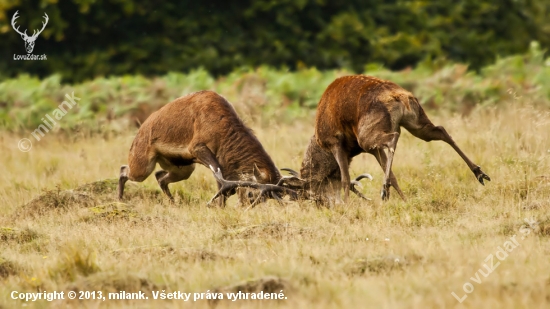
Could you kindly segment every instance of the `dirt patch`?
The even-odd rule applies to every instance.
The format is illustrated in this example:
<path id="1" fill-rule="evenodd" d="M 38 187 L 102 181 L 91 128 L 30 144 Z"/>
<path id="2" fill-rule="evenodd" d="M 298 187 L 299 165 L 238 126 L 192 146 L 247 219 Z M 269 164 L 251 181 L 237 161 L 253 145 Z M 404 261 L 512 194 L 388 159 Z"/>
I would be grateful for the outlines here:
<path id="1" fill-rule="evenodd" d="M 521 225 L 516 224 L 512 223 L 505 223 L 501 225 L 500 230 L 500 234 L 504 235 L 505 236 L 511 236 L 517 233 Z"/>
<path id="2" fill-rule="evenodd" d="M 221 238 L 260 238 L 264 237 L 279 238 L 301 236 L 310 236 L 314 234 L 312 230 L 307 228 L 296 227 L 292 225 L 287 223 L 275 222 L 265 223 L 267 224 L 247 226 L 235 229 L 225 231 Z"/>
<path id="3" fill-rule="evenodd" d="M 85 216 L 81 218 L 81 221 L 87 222 L 104 221 L 126 220 L 138 217 L 138 213 L 134 210 L 127 204 L 118 202 L 112 202 L 105 204 L 99 205 L 89 208 L 90 214 Z"/>
<path id="4" fill-rule="evenodd" d="M 537 210 L 542 209 L 548 208 L 548 207 L 550 204 L 550 202 L 544 201 L 530 201 L 526 202 L 523 202 L 522 205 L 522 210 L 529 211 Z"/>
<path id="5" fill-rule="evenodd" d="M 22 230 L 14 228 L 4 227 L 0 227 L 0 241 L 20 243 L 20 244 L 25 243 L 31 242 L 39 237 L 38 233 L 28 228 L 22 229 Z"/>
<path id="6" fill-rule="evenodd" d="M 20 267 L 15 263 L 7 260 L 0 257 L 0 278 L 7 278 L 8 276 L 17 275 L 20 271 Z"/>
<path id="7" fill-rule="evenodd" d="M 545 236 L 550 236 L 550 217 L 546 217 L 548 218 L 544 218 L 537 222 L 537 223 L 534 228 L 534 232 L 536 235 Z"/>
<path id="8" fill-rule="evenodd" d="M 114 210 L 112 206 L 118 204 L 117 192 L 118 184 L 118 179 L 106 179 L 82 185 L 72 190 L 59 190 L 61 189 L 47 191 L 24 205 L 13 215 L 14 219 L 23 216 L 28 216 L 35 217 L 43 215 L 51 211 L 61 211 L 66 210 L 72 207 L 98 207 L 96 213 L 102 212 L 100 208 L 110 207 L 109 211 Z M 130 200 L 135 198 L 161 200 L 162 199 L 160 190 L 154 190 L 143 188 L 134 183 L 127 183 L 125 190 L 125 199 Z M 121 215 L 118 213 L 106 213 L 102 215 L 107 217 L 111 215 L 115 217 Z M 129 215 L 125 210 L 120 212 Z"/>
<path id="9" fill-rule="evenodd" d="M 77 280 L 76 282 L 68 286 L 67 290 L 77 291 L 103 291 L 104 293 L 124 291 L 129 293 L 142 291 L 145 292 L 149 292 L 155 290 L 162 289 L 165 287 L 160 287 L 148 279 L 132 274 L 122 274 L 114 272 L 105 272 L 103 273 L 97 273 L 91 276 Z"/>
<path id="10" fill-rule="evenodd" d="M 94 204 L 94 197 L 86 193 L 73 190 L 67 190 L 63 191 L 59 190 L 51 190 L 35 198 L 26 204 L 22 206 L 20 210 L 13 215 L 17 217 L 24 216 L 29 216 L 34 217 L 43 215 L 48 212 L 54 210 L 65 210 L 72 206 L 88 207 Z"/>
<path id="11" fill-rule="evenodd" d="M 378 274 L 388 273 L 397 270 L 401 270 L 408 266 L 425 262 L 423 257 L 415 255 L 405 256 L 389 255 L 387 256 L 379 256 L 371 258 L 361 259 L 356 260 L 345 267 L 345 271 L 349 276 L 362 275 L 367 273 Z"/>
<path id="12" fill-rule="evenodd" d="M 258 279 L 250 280 L 238 283 L 234 285 L 213 289 L 214 293 L 223 293 L 225 297 L 226 293 L 257 293 L 261 292 L 266 293 L 284 293 L 285 297 L 286 297 L 294 290 L 290 284 L 287 280 L 277 277 L 273 276 L 269 276 Z M 221 300 L 210 300 L 211 304 L 217 304 Z M 224 296 L 224 301 L 232 301 L 225 298 Z M 242 299 L 238 300 L 242 302 Z"/>
<path id="13" fill-rule="evenodd" d="M 92 195 L 104 202 L 116 200 L 118 199 L 118 179 L 107 179 L 81 185 L 74 190 L 80 192 L 84 192 Z M 125 183 L 124 198 L 126 200 L 130 200 L 134 198 L 151 199 L 157 199 L 162 197 L 160 190 L 152 189 L 148 189 L 136 183 L 130 182 Z"/>
<path id="14" fill-rule="evenodd" d="M 229 260 L 233 260 L 233 258 L 228 256 L 221 255 L 214 252 L 202 250 L 197 250 L 199 251 L 189 251 L 181 253 L 180 255 L 184 260 L 189 261 L 199 262 L 208 261 Z"/>
<path id="15" fill-rule="evenodd" d="M 525 221 L 518 223 L 505 223 L 501 226 L 500 231 L 501 235 L 510 236 L 515 235 L 524 230 L 528 229 L 533 232 L 534 235 L 542 236 L 545 237 L 550 236 L 550 217 L 536 218 L 536 217 L 532 219 L 537 223 L 530 225 Z"/>
<path id="16" fill-rule="evenodd" d="M 122 249 L 117 250 L 113 252 L 116 255 L 121 255 L 125 254 L 138 255 L 140 254 L 149 255 L 156 258 L 161 258 L 172 257 L 176 259 L 191 262 L 203 262 L 210 261 L 229 260 L 233 260 L 232 257 L 219 254 L 211 251 L 203 250 L 188 250 L 184 248 L 175 248 L 171 246 L 155 246 L 151 247 L 141 247 Z"/>

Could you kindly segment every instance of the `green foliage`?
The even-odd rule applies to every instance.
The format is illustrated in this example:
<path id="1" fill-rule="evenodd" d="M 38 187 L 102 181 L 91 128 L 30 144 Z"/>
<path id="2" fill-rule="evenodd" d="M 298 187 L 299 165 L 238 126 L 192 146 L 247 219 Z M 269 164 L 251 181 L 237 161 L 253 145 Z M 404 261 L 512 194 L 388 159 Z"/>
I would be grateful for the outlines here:
<path id="1" fill-rule="evenodd" d="M 66 99 L 65 94 L 73 93 L 82 100 L 58 122 L 57 130 L 68 131 L 77 131 L 83 128 L 99 132 L 109 129 L 119 130 L 124 128 L 134 121 L 141 122 L 153 111 L 174 99 L 192 92 L 207 89 L 220 93 L 233 103 L 242 116 L 245 104 L 255 115 L 263 115 L 278 122 L 304 115 L 303 111 L 314 111 L 318 101 L 325 89 L 335 78 L 353 73 L 340 70 L 320 71 L 314 68 L 300 70 L 293 72 L 262 66 L 255 69 L 241 69 L 216 79 L 203 69 L 194 70 L 187 74 L 171 72 L 162 77 L 146 78 L 141 75 L 101 78 L 79 84 L 69 85 L 61 83 L 60 75 L 53 75 L 42 80 L 24 75 L 0 82 L 0 103 L 4 108 L 0 109 L 0 128 L 12 131 L 33 130 L 43 123 L 42 118 L 50 114 Z M 477 105 L 499 105 L 529 102 L 550 107 L 550 58 L 545 59 L 539 43 L 533 42 L 528 53 L 498 59 L 494 64 L 481 69 L 479 73 L 468 71 L 466 65 L 448 62 L 423 61 L 415 69 L 393 72 L 376 65 L 367 65 L 365 74 L 377 76 L 394 82 L 413 92 L 427 109 L 442 109 L 466 114 Z"/>
<path id="2" fill-rule="evenodd" d="M 201 67 L 215 76 L 225 75 L 238 68 L 264 65 L 295 70 L 305 67 L 316 67 L 323 70 L 341 68 L 360 73 L 366 63 L 380 63 L 393 70 L 415 65 L 422 60 L 445 58 L 456 62 L 467 63 L 475 70 L 493 62 L 496 57 L 524 52 L 530 41 L 536 40 L 544 47 L 550 47 L 550 2 L 543 0 L 451 0 L 431 1 L 409 0 L 332 1 L 320 0 L 266 0 L 197 2 L 193 1 L 163 2 L 123 0 L 114 2 L 101 0 L 43 1 L 14 0 L 0 3 L 0 79 L 27 72 L 42 78 L 59 72 L 64 81 L 79 82 L 101 76 L 136 74 L 150 76 L 164 75 L 167 71 L 184 72 Z M 47 54 L 47 61 L 13 61 L 13 54 L 25 54 L 24 43 L 10 25 L 11 18 L 18 9 L 20 17 L 17 21 L 22 29 L 39 29 L 45 11 L 51 19 L 38 39 L 34 54 Z"/>

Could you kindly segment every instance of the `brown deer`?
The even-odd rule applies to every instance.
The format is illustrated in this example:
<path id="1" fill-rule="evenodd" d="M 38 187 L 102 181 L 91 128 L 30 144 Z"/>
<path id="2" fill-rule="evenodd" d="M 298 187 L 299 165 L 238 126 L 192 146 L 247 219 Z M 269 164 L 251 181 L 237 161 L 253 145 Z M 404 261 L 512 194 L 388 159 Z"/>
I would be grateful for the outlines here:
<path id="1" fill-rule="evenodd" d="M 124 186 L 127 180 L 142 182 L 154 171 L 157 162 L 163 170 L 154 173 L 163 192 L 173 201 L 168 185 L 189 178 L 198 163 L 210 168 L 214 173 L 220 190 L 215 197 L 220 197 L 219 205 L 224 207 L 226 198 L 234 193 L 238 187 L 248 187 L 261 190 L 253 205 L 268 195 L 279 200 L 283 194 L 290 194 L 293 199 L 297 198 L 296 192 L 284 187 L 275 185 L 281 178 L 279 171 L 252 131 L 242 122 L 229 102 L 213 91 L 200 91 L 174 100 L 149 116 L 140 127 L 129 151 L 128 164 L 121 167 L 118 189 L 118 198 L 123 199 Z"/>
<path id="2" fill-rule="evenodd" d="M 465 155 L 442 126 L 434 126 L 427 116 L 416 98 L 409 92 L 392 82 L 369 76 L 359 75 L 338 78 L 329 85 L 323 94 L 318 105 L 315 129 L 315 139 L 310 142 L 309 149 L 321 148 L 332 155 L 339 167 L 342 185 L 344 189 L 344 201 L 348 200 L 351 182 L 349 172 L 349 164 L 352 158 L 361 153 L 366 152 L 374 155 L 385 171 L 385 176 L 381 193 L 382 200 L 387 200 L 389 196 L 389 187 L 393 186 L 404 200 L 404 197 L 391 170 L 393 158 L 400 132 L 400 127 L 403 127 L 416 137 L 426 141 L 441 140 L 447 143 L 461 156 L 480 183 L 484 186 L 484 179 L 490 181 L 490 177 L 485 173 Z M 308 167 L 307 163 L 302 163 L 302 174 Z M 388 156 L 385 155 L 384 149 L 388 149 Z M 330 177 L 334 177 L 336 173 L 332 172 Z M 301 177 L 308 177 L 307 173 Z"/>
<path id="3" fill-rule="evenodd" d="M 281 170 L 289 172 L 293 177 L 286 177 L 281 182 L 281 184 L 298 191 L 299 195 L 304 199 L 314 200 L 323 204 L 328 202 L 339 201 L 339 193 L 342 187 L 340 167 L 331 152 L 322 148 L 317 144 L 315 136 L 312 136 L 303 159 L 300 171 L 299 173 L 289 168 L 282 168 Z M 361 186 L 359 180 L 366 178 L 372 180 L 371 174 L 362 174 L 349 183 L 349 190 L 365 200 L 371 200 L 358 191 L 355 186 Z M 386 158 L 384 152 L 369 152 L 375 156 L 381 166 L 385 166 L 386 162 Z M 390 177 L 392 184 L 403 199 L 405 198 L 397 183 L 395 176 L 391 172 Z M 359 153 L 353 153 L 350 157 L 350 162 L 354 156 Z"/>

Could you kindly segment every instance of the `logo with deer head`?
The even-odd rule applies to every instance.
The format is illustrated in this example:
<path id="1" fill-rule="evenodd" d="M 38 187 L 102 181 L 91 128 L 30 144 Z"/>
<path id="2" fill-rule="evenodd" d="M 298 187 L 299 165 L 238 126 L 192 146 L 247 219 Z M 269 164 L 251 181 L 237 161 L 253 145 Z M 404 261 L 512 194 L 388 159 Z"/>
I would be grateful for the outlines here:
<path id="1" fill-rule="evenodd" d="M 19 31 L 19 25 L 16 29 L 16 19 L 20 17 L 19 15 L 18 17 L 18 11 L 16 11 L 16 12 L 13 16 L 11 22 L 11 24 L 13 28 L 17 33 L 21 35 L 22 38 L 25 42 L 25 46 L 27 53 L 31 54 L 33 50 L 35 45 L 35 41 L 39 34 L 43 31 L 49 20 L 49 16 L 45 13 L 44 20 L 45 18 L 45 21 L 41 23 L 43 24 L 42 29 L 37 32 L 33 29 L 33 35 L 29 37 L 26 33 L 27 31 L 26 29 L 23 33 Z"/>

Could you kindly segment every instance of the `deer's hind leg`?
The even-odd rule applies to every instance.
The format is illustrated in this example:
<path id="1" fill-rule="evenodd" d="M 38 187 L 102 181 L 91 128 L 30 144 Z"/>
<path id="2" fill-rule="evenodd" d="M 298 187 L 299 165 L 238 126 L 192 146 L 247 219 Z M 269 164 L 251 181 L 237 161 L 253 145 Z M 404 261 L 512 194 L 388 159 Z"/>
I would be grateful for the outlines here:
<path id="1" fill-rule="evenodd" d="M 387 163 L 387 157 L 384 151 L 379 149 L 376 149 L 369 152 L 371 154 L 375 157 L 383 170 L 386 167 Z M 390 170 L 390 181 L 391 185 L 397 192 L 403 201 L 407 201 L 406 200 L 405 196 L 399 186 L 396 178 L 392 170 Z"/>
<path id="2" fill-rule="evenodd" d="M 388 149 L 388 156 L 384 166 L 381 167 L 385 170 L 385 175 L 383 185 L 381 192 L 381 198 L 384 200 L 388 200 L 390 195 L 389 189 L 392 184 L 391 177 L 393 174 L 391 170 L 396 147 L 399 136 L 398 132 L 389 133 L 376 132 L 363 136 L 359 136 L 359 146 L 368 153 L 377 152 L 383 153 L 385 149 Z M 393 176 L 394 180 L 395 176 Z"/>
<path id="3" fill-rule="evenodd" d="M 390 195 L 391 177 L 392 173 L 391 171 L 393 159 L 397 144 L 400 135 L 399 131 L 399 127 L 392 123 L 391 116 L 385 109 L 380 109 L 376 112 L 370 113 L 369 116 L 362 119 L 359 124 L 359 131 L 357 135 L 358 143 L 364 152 L 372 153 L 373 152 L 383 152 L 386 148 L 388 151 L 388 156 L 384 166 L 383 167 L 385 174 L 383 185 L 381 192 L 381 198 L 384 200 L 388 200 Z"/>
<path id="4" fill-rule="evenodd" d="M 490 177 L 481 170 L 480 166 L 474 164 L 458 146 L 447 132 L 442 126 L 436 126 L 429 120 L 422 108 L 419 105 L 418 116 L 402 124 L 410 133 L 416 137 L 428 142 L 434 140 L 440 140 L 445 142 L 451 146 L 460 156 L 464 160 L 479 182 L 484 186 L 484 180 L 491 181 Z"/>
<path id="5" fill-rule="evenodd" d="M 195 168 L 195 164 L 193 164 L 182 166 L 164 166 L 161 163 L 161 167 L 165 169 L 154 173 L 158 183 L 162 190 L 169 198 L 172 203 L 174 199 L 169 189 L 168 184 L 188 179 L 193 172 Z"/>

